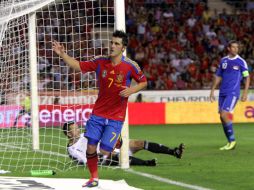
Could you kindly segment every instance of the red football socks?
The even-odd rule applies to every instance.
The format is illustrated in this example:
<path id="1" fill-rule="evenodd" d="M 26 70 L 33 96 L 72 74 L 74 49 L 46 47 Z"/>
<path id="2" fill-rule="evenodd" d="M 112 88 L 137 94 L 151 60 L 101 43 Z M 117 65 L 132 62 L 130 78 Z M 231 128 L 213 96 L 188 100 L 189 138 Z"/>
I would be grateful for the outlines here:
<path id="1" fill-rule="evenodd" d="M 90 154 L 86 153 L 87 157 L 87 166 L 90 172 L 91 178 L 97 178 L 98 180 L 98 159 L 97 152 L 96 152 L 92 154 Z"/>

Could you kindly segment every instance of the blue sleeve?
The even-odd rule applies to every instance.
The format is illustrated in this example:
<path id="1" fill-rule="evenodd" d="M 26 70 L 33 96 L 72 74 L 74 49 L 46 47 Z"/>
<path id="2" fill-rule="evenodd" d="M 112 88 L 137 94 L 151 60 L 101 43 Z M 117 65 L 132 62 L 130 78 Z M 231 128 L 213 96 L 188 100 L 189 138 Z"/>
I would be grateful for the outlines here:
<path id="1" fill-rule="evenodd" d="M 246 62 L 247 61 L 241 61 L 240 64 L 240 69 L 242 72 L 247 71 L 248 71 L 248 66 Z"/>
<path id="2" fill-rule="evenodd" d="M 221 60 L 218 68 L 215 74 L 218 76 L 222 77 L 222 62 Z"/>
<path id="3" fill-rule="evenodd" d="M 247 62 L 246 64 L 246 60 L 245 62 L 244 60 L 240 62 L 240 70 L 242 74 L 243 77 L 245 77 L 249 76 L 248 67 Z"/>

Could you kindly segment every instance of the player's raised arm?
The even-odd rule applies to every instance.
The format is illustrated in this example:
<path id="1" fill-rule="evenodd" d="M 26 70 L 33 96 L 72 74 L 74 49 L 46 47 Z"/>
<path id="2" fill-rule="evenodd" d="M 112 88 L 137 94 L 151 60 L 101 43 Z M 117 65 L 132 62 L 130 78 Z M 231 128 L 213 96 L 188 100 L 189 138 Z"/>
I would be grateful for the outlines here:
<path id="1" fill-rule="evenodd" d="M 78 61 L 72 57 L 69 56 L 65 51 L 65 50 L 64 46 L 59 43 L 60 42 L 54 41 L 53 40 L 53 45 L 52 47 L 56 54 L 58 54 L 64 61 L 66 63 L 72 68 L 78 71 L 81 71 L 79 61 Z"/>

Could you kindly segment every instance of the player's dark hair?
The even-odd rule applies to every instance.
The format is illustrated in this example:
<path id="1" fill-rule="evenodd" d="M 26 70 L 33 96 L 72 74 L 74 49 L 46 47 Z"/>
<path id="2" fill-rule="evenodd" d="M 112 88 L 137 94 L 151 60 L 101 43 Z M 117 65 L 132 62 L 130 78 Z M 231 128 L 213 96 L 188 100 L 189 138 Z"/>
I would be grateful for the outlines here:
<path id="1" fill-rule="evenodd" d="M 115 32 L 111 35 L 114 37 L 117 37 L 122 39 L 122 44 L 125 46 L 129 45 L 128 44 L 128 37 L 126 33 L 124 31 L 120 30 L 118 30 L 114 31 Z"/>
<path id="2" fill-rule="evenodd" d="M 237 43 L 235 44 L 239 44 L 240 43 L 236 40 L 230 40 L 227 45 L 229 47 L 231 47 L 231 45 Z"/>
<path id="3" fill-rule="evenodd" d="M 69 131 L 69 126 L 75 123 L 73 122 L 75 121 L 71 121 L 64 123 L 64 124 L 62 128 L 63 129 L 63 133 L 67 136 L 67 134 Z"/>

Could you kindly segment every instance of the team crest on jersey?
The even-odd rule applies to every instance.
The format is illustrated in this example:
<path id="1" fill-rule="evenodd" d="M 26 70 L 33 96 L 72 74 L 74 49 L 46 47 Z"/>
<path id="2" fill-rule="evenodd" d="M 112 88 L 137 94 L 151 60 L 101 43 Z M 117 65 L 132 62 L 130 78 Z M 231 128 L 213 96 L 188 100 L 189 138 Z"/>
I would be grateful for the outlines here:
<path id="1" fill-rule="evenodd" d="M 222 64 L 222 68 L 225 69 L 227 68 L 227 62 L 223 62 Z"/>
<path id="2" fill-rule="evenodd" d="M 121 74 L 117 74 L 116 79 L 116 83 L 122 83 L 123 79 L 124 79 L 124 75 L 120 73 Z"/>
<path id="3" fill-rule="evenodd" d="M 103 78 L 105 78 L 107 74 L 107 71 L 105 70 L 103 70 L 102 75 Z"/>
<path id="4" fill-rule="evenodd" d="M 239 70 L 239 66 L 233 66 L 234 71 L 235 70 Z"/>

